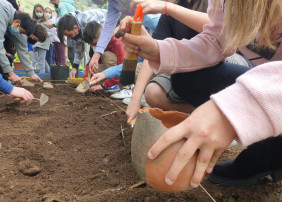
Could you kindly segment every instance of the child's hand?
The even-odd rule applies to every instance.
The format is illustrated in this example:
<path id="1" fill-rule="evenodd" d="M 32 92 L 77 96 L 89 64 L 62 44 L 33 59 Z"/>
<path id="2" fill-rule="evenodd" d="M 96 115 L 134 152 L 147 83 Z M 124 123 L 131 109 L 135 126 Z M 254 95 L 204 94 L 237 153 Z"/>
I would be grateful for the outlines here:
<path id="1" fill-rule="evenodd" d="M 99 60 L 101 56 L 101 54 L 96 52 L 95 52 L 92 58 L 91 59 L 91 60 L 89 64 L 89 71 L 92 75 L 93 74 L 98 70 L 99 64 Z"/>
<path id="2" fill-rule="evenodd" d="M 20 77 L 13 72 L 10 72 L 9 75 L 9 80 L 10 80 L 14 83 L 20 83 L 21 85 L 22 81 L 21 77 Z"/>
<path id="3" fill-rule="evenodd" d="M 89 92 L 94 92 L 98 91 L 103 90 L 103 87 L 100 85 L 94 85 L 96 86 L 91 86 L 93 87 L 89 88 Z"/>
<path id="4" fill-rule="evenodd" d="M 19 98 L 21 98 L 21 101 L 19 102 L 24 103 L 31 103 L 34 98 L 32 94 L 27 90 L 23 88 L 18 87 L 14 87 L 10 94 L 9 95 Z"/>
<path id="5" fill-rule="evenodd" d="M 229 121 L 220 110 L 213 101 L 210 100 L 199 107 L 186 119 L 182 122 L 166 131 L 162 137 L 153 145 L 149 151 L 148 156 L 150 159 L 154 159 L 158 156 L 170 145 L 182 139 L 187 140 L 179 150 L 170 169 L 167 174 L 165 180 L 169 185 L 174 183 L 182 170 L 186 165 L 194 154 L 198 152 L 196 166 L 191 181 L 191 186 L 195 188 L 198 187 L 206 172 L 211 173 L 213 168 L 221 154 L 236 137 L 236 133 Z"/>
<path id="6" fill-rule="evenodd" d="M 91 81 L 94 81 L 95 79 L 95 83 L 99 83 L 104 80 L 106 79 L 106 74 L 103 72 L 99 72 L 101 73 L 97 73 L 92 76 Z"/>
<path id="7" fill-rule="evenodd" d="M 31 79 L 36 82 L 43 82 L 37 74 L 33 74 L 32 76 L 31 74 Z"/>
<path id="8" fill-rule="evenodd" d="M 130 103 L 129 103 L 127 108 L 126 111 L 127 119 L 128 117 L 127 124 L 130 125 L 131 125 L 132 120 L 136 117 L 137 113 L 137 110 L 141 108 L 141 100 L 139 99 L 134 99 L 132 96 Z"/>
<path id="9" fill-rule="evenodd" d="M 160 60 L 160 52 L 158 44 L 156 40 L 152 38 L 143 26 L 142 27 L 140 36 L 129 34 L 130 33 L 131 25 L 132 27 L 133 18 L 129 16 L 126 16 L 120 23 L 120 29 L 124 30 L 127 32 L 122 38 L 122 40 L 124 44 L 124 48 L 128 53 L 135 54 L 145 59 L 157 62 L 161 61 Z"/>
<path id="10" fill-rule="evenodd" d="M 35 48 L 33 48 L 34 52 L 37 52 L 37 49 Z"/>
<path id="11" fill-rule="evenodd" d="M 77 70 L 76 68 L 72 68 L 72 69 L 69 75 L 70 80 L 76 79 L 75 78 L 75 77 Z"/>

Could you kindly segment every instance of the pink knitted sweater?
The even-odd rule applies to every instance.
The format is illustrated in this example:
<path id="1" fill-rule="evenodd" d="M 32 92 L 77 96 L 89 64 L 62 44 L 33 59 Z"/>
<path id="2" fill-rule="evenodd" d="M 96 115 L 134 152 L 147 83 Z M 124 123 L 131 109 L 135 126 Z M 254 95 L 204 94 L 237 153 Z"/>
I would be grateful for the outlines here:
<path id="1" fill-rule="evenodd" d="M 277 61 L 263 64 L 255 68 L 238 78 L 235 84 L 210 97 L 226 116 L 237 132 L 238 140 L 243 146 L 247 146 L 253 143 L 264 139 L 268 137 L 275 136 L 282 134 L 282 61 Z M 150 65 L 156 74 L 166 73 L 171 74 L 181 72 L 189 72 L 216 65 L 225 58 L 233 54 L 235 49 L 223 55 L 222 49 L 223 45 L 223 38 L 220 34 L 223 22 L 224 13 L 223 12 L 223 0 L 218 5 L 216 8 L 213 7 L 214 0 L 209 0 L 208 13 L 212 23 L 204 26 L 204 31 L 192 39 L 188 40 L 184 39 L 180 41 L 170 38 L 162 41 L 158 41 L 160 52 L 160 63 L 150 61 Z M 216 9 L 214 14 L 213 9 Z"/>

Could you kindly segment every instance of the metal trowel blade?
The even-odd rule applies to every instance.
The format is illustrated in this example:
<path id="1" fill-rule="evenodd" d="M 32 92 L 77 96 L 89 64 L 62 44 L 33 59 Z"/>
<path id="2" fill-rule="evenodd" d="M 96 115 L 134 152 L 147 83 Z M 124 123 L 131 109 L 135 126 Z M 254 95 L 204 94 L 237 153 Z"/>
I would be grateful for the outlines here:
<path id="1" fill-rule="evenodd" d="M 48 102 L 49 100 L 49 98 L 46 94 L 42 93 L 41 92 L 40 101 L 40 106 L 42 106 Z"/>

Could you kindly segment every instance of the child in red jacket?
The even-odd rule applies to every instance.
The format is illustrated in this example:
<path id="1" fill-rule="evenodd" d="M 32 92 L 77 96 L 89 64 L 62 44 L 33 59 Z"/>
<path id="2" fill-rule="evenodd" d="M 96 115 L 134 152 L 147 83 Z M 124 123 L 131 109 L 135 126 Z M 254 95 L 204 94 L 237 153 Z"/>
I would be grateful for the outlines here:
<path id="1" fill-rule="evenodd" d="M 125 56 L 127 52 L 123 49 L 124 44 L 123 44 L 122 40 L 117 38 L 113 35 L 111 39 L 106 48 L 104 53 L 100 59 L 99 64 L 99 66 L 96 72 L 101 72 L 110 67 L 118 65 L 123 63 L 124 56 Z M 83 40 L 87 43 L 92 47 L 95 47 L 102 31 L 102 26 L 98 23 L 96 21 L 92 21 L 92 22 L 87 23 L 83 31 Z M 119 84 L 119 77 L 114 78 L 106 80 L 102 82 L 100 87 L 101 89 L 110 87 Z M 89 68 L 89 62 L 88 62 L 85 68 L 85 73 L 83 77 L 85 80 L 88 76 Z"/>

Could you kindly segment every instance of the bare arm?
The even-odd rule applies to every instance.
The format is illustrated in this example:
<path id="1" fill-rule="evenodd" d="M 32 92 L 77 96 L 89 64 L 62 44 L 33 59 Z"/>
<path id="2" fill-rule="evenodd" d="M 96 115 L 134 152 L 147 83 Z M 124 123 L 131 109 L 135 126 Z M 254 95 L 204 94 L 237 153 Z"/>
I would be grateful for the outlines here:
<path id="1" fill-rule="evenodd" d="M 167 13 L 178 21 L 193 29 L 198 32 L 202 32 L 203 30 L 203 25 L 208 24 L 211 22 L 207 14 L 202 12 L 196 11 L 189 9 L 183 7 L 172 3 L 156 0 L 133 0 L 131 7 L 132 9 L 136 7 L 139 3 L 143 6 L 143 10 L 144 14 L 148 14 L 149 13 L 151 14 L 162 13 L 167 10 Z"/>

